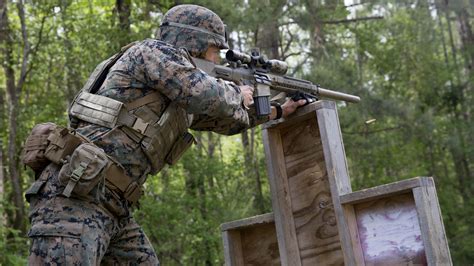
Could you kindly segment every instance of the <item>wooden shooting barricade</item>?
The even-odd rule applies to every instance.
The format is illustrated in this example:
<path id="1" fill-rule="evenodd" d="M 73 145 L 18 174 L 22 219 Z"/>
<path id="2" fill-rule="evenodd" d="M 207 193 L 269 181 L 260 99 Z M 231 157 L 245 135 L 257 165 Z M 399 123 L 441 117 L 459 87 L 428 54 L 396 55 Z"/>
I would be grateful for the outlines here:
<path id="1" fill-rule="evenodd" d="M 270 122 L 264 125 L 263 136 L 272 200 L 273 213 L 266 214 L 222 224 L 225 259 L 226 265 L 287 265 L 291 266 L 306 265 L 452 265 L 433 179 L 429 177 L 420 177 L 371 188 L 356 192 L 352 192 L 337 111 L 334 101 L 319 101 L 301 108 L 289 118 Z"/>

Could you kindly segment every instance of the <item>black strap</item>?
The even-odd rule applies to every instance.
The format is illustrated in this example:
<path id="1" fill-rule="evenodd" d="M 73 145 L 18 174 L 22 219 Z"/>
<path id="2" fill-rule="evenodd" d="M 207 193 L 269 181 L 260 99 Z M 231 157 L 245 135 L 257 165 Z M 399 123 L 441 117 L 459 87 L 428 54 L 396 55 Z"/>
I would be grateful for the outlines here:
<path id="1" fill-rule="evenodd" d="M 109 72 L 110 68 L 118 61 L 127 50 L 137 43 L 139 42 L 137 41 L 130 43 L 120 49 L 120 51 L 105 61 L 105 65 L 99 74 L 99 75 L 92 85 L 91 90 L 88 92 L 95 94 L 99 89 L 105 80 L 106 77 Z"/>
<path id="2" fill-rule="evenodd" d="M 283 111 L 281 105 L 277 102 L 273 102 L 272 101 L 271 106 L 274 106 L 276 108 L 277 114 L 274 120 L 277 120 L 281 118 L 283 113 Z"/>

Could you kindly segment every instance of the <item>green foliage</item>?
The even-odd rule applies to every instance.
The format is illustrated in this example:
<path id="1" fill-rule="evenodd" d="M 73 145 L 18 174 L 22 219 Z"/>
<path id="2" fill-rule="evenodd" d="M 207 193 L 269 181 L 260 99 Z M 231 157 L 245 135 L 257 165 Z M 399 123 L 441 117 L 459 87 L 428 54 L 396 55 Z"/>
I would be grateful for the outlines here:
<path id="1" fill-rule="evenodd" d="M 416 176 L 434 176 L 454 265 L 473 264 L 474 237 L 473 162 L 474 158 L 473 73 L 469 51 L 473 49 L 472 42 L 466 44 L 459 26 L 459 11 L 466 10 L 471 14 L 470 25 L 472 30 L 472 3 L 457 1 L 446 8 L 441 1 L 410 1 L 380 0 L 350 7 L 343 6 L 341 1 L 287 1 L 275 0 L 253 1 L 232 0 L 220 1 L 179 1 L 207 6 L 220 15 L 230 28 L 233 46 L 247 51 L 257 43 L 256 38 L 270 21 L 279 23 L 279 53 L 290 65 L 295 76 L 305 78 L 328 88 L 362 96 L 362 103 L 356 104 L 337 103 L 353 190 L 370 187 Z M 196 132 L 199 142 L 177 165 L 149 178 L 146 185 L 146 195 L 134 215 L 146 232 L 164 265 L 222 265 L 223 256 L 219 224 L 262 213 L 257 203 L 266 211 L 271 212 L 270 196 L 260 135 L 256 129 L 252 145 L 244 145 L 242 136 L 224 137 Z M 20 146 L 31 128 L 37 123 L 48 121 L 66 125 L 66 109 L 73 96 L 82 86 L 95 66 L 128 42 L 153 37 L 163 14 L 178 1 L 130 1 L 129 29 L 122 28 L 114 1 L 25 1 L 27 31 L 32 50 L 28 64 L 29 72 L 20 96 L 20 111 L 16 143 Z M 6 196 L 0 205 L 0 265 L 21 265 L 26 263 L 28 239 L 8 223 L 13 207 Z M 23 46 L 20 21 L 15 6 L 16 1 L 9 1 L 9 16 L 13 42 L 13 66 L 18 80 Z M 0 68 L 0 137 L 5 166 L 9 130 L 8 123 L 9 109 L 4 68 Z M 30 172 L 22 171 L 23 192 L 32 180 Z M 349 22 L 343 20 L 376 15 L 384 18 Z M 258 197 L 256 182 L 257 175 L 261 178 L 263 199 Z M 13 190 L 6 179 L 2 198 Z"/>
<path id="2" fill-rule="evenodd" d="M 3 254 L 0 257 L 0 265 L 24 265 L 28 262 L 26 258 L 28 253 L 28 240 L 23 236 L 22 236 L 20 231 L 12 228 L 8 226 L 5 226 L 6 218 L 4 214 L 9 211 L 11 212 L 13 208 L 10 203 L 6 202 L 0 202 L 0 254 Z"/>

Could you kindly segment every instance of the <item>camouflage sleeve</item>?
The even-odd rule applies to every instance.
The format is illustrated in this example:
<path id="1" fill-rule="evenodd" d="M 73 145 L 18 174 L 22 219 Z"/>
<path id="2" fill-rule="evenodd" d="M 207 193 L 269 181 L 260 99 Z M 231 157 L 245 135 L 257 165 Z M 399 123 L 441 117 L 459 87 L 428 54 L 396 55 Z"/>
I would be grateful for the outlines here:
<path id="1" fill-rule="evenodd" d="M 216 118 L 230 120 L 242 127 L 249 125 L 249 117 L 242 104 L 242 97 L 240 90 L 228 85 L 222 81 L 208 75 L 196 67 L 187 59 L 187 53 L 183 50 L 177 50 L 172 47 L 163 45 L 159 46 L 143 45 L 142 50 L 144 72 L 146 76 L 147 84 L 151 87 L 158 90 L 173 101 L 177 101 L 188 113 L 198 115 L 203 115 Z"/>
<path id="2" fill-rule="evenodd" d="M 194 116 L 192 126 L 191 124 L 191 129 L 201 131 L 212 131 L 221 134 L 227 135 L 231 135 L 239 133 L 246 129 L 254 127 L 259 125 L 268 121 L 269 119 L 268 117 L 258 118 L 255 108 L 251 108 L 248 112 L 249 120 L 249 125 L 244 125 L 240 123 L 236 123 L 234 119 L 220 119 L 212 117 L 205 115 L 200 115 Z"/>

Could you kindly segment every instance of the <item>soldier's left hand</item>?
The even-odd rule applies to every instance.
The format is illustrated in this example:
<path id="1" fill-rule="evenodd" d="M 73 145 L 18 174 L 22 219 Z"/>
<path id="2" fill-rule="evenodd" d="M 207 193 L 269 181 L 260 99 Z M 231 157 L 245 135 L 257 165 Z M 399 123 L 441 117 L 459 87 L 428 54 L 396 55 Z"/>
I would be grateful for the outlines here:
<path id="1" fill-rule="evenodd" d="M 304 99 L 299 100 L 295 102 L 290 98 L 281 106 L 282 110 L 282 117 L 285 118 L 289 116 L 291 114 L 296 111 L 297 108 L 306 104 L 306 100 Z"/>

